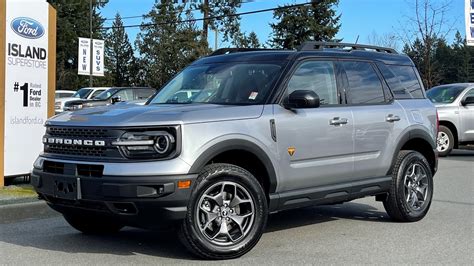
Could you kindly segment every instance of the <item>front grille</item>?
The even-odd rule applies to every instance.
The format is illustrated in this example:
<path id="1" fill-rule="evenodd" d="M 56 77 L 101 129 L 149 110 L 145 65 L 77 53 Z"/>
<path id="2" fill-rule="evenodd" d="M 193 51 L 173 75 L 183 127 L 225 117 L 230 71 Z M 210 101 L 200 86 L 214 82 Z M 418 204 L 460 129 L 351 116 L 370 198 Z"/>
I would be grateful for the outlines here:
<path id="1" fill-rule="evenodd" d="M 48 126 L 46 130 L 45 138 L 56 138 L 73 140 L 104 141 L 106 146 L 82 145 L 59 143 L 44 143 L 44 152 L 53 155 L 60 155 L 61 157 L 88 158 L 101 159 L 99 158 L 110 159 L 124 159 L 119 150 L 116 146 L 112 146 L 111 143 L 119 138 L 123 134 L 124 130 L 103 128 L 81 127 Z"/>
<path id="2" fill-rule="evenodd" d="M 77 146 L 53 144 L 52 145 L 48 145 L 47 152 L 50 153 L 68 155 L 84 156 L 89 157 L 105 157 L 106 155 L 107 148 L 105 147 L 97 147 Z"/>
<path id="3" fill-rule="evenodd" d="M 102 165 L 91 165 L 81 164 L 77 164 L 77 173 L 79 176 L 94 177 L 102 177 L 103 175 L 104 166 Z"/>
<path id="4" fill-rule="evenodd" d="M 108 137 L 108 130 L 106 129 L 83 128 L 78 128 L 60 127 L 48 127 L 47 130 L 47 134 L 51 136 L 66 137 L 89 138 L 95 139 Z"/>
<path id="5" fill-rule="evenodd" d="M 63 174 L 64 172 L 64 163 L 49 161 L 44 161 L 43 166 L 43 171 L 49 173 L 59 174 Z"/>

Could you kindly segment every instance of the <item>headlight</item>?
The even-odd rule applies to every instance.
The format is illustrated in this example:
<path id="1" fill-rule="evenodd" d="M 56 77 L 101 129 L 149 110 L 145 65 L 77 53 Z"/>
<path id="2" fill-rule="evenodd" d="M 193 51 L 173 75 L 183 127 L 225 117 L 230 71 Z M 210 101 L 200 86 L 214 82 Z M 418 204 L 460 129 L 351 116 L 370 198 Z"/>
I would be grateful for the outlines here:
<path id="1" fill-rule="evenodd" d="M 176 151 L 176 138 L 168 131 L 158 131 L 127 132 L 121 136 L 119 140 L 112 143 L 112 145 L 118 146 L 125 157 L 136 159 L 151 159 L 164 158 L 169 156 Z"/>
<path id="2" fill-rule="evenodd" d="M 55 110 L 60 110 L 61 108 L 61 102 L 55 102 Z"/>
<path id="3" fill-rule="evenodd" d="M 79 110 L 83 108 L 83 105 L 81 104 L 77 104 L 79 105 L 75 105 L 71 106 L 71 109 L 74 110 Z"/>

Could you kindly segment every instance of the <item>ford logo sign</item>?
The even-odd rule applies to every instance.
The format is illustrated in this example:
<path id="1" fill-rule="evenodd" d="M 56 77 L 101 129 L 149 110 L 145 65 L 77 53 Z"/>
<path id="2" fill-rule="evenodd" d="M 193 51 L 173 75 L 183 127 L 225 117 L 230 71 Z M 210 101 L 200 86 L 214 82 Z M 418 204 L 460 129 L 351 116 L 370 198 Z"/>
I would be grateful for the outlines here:
<path id="1" fill-rule="evenodd" d="M 43 36 L 45 32 L 45 31 L 42 25 L 37 21 L 33 19 L 26 17 L 19 17 L 14 19 L 11 23 L 11 27 L 14 32 L 20 36 L 25 38 L 32 39 L 37 39 Z"/>

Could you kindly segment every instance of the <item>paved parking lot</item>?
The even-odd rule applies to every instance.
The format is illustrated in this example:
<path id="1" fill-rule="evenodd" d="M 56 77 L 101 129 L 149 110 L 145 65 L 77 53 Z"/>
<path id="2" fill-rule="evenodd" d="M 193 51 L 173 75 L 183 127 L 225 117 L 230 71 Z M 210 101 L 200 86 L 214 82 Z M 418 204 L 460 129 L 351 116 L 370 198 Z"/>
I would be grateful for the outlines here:
<path id="1" fill-rule="evenodd" d="M 267 230 L 257 246 L 249 253 L 242 258 L 225 262 L 231 264 L 360 264 L 470 264 L 474 264 L 474 151 L 455 151 L 451 157 L 440 159 L 439 171 L 435 177 L 435 189 L 434 200 L 430 211 L 423 221 L 415 223 L 395 223 L 388 219 L 381 203 L 375 201 L 370 197 L 339 205 L 315 207 L 283 212 L 271 215 Z M 51 265 L 84 264 L 94 265 L 131 264 L 210 263 L 205 261 L 200 261 L 189 255 L 171 232 L 151 232 L 128 228 L 113 236 L 101 237 L 82 235 L 72 229 L 59 217 L 44 219 L 38 219 L 0 225 L 0 264 L 47 264 Z"/>

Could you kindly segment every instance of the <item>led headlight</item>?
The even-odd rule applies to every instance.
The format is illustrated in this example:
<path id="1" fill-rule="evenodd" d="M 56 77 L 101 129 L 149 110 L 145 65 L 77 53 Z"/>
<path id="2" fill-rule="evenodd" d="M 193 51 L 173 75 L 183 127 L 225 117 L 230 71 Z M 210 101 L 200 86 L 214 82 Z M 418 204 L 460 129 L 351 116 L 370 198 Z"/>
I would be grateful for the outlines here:
<path id="1" fill-rule="evenodd" d="M 173 135 L 166 131 L 143 131 L 141 132 L 128 132 L 122 135 L 118 141 L 112 143 L 112 145 L 118 146 L 125 157 L 139 159 L 148 159 L 163 158 L 168 156 L 174 152 L 176 147 L 176 140 Z"/>

